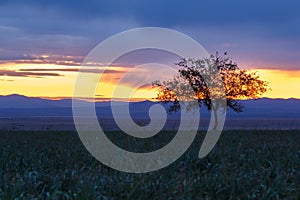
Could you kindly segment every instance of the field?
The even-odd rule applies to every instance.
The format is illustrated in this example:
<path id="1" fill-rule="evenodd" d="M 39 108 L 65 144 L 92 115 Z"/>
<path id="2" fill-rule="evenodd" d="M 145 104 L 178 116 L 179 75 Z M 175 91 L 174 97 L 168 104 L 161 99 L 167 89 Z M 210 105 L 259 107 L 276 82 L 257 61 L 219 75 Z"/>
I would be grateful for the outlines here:
<path id="1" fill-rule="evenodd" d="M 197 154 L 205 132 L 200 132 L 193 144 L 183 156 L 171 165 L 158 171 L 145 174 L 132 174 L 120 172 L 109 168 L 103 165 L 89 154 L 82 144 L 76 132 L 24 131 L 0 131 L 0 199 L 132 199 L 300 199 L 300 135 L 298 130 L 252 130 L 237 130 L 233 131 L 227 130 L 222 133 L 221 137 L 213 151 L 205 159 L 198 159 Z M 138 141 L 127 141 L 132 138 L 122 137 L 121 133 L 111 132 L 107 134 L 111 139 L 124 145 L 128 144 L 132 147 L 138 145 Z M 172 139 L 172 133 L 166 132 L 149 141 L 150 145 L 145 147 L 153 146 L 152 142 L 159 142 L 154 148 L 159 148 L 165 143 Z"/>

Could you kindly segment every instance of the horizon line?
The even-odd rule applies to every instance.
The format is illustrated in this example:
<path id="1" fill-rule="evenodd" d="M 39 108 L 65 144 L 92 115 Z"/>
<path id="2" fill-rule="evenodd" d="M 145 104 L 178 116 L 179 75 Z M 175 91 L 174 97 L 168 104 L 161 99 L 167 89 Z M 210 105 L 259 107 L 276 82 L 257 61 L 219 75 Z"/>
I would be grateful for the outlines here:
<path id="1" fill-rule="evenodd" d="M 70 100 L 75 99 L 87 101 L 92 102 L 100 102 L 119 101 L 128 101 L 128 98 L 120 98 L 100 97 L 96 97 L 92 98 L 86 97 L 75 97 L 77 98 L 70 96 L 72 97 L 64 96 L 51 97 L 41 96 L 27 96 L 22 94 L 12 93 L 11 94 L 3 95 L 0 94 L 0 97 L 18 96 L 22 97 L 31 98 L 37 98 L 47 100 L 54 100 L 52 101 L 59 100 Z M 239 100 L 243 101 L 246 100 L 256 100 L 263 99 L 282 100 L 292 100 L 292 99 L 296 100 L 300 100 L 300 98 L 288 97 L 290 98 L 278 97 L 274 98 L 268 97 L 258 97 L 260 98 L 250 99 L 236 99 Z M 131 98 L 130 97 L 129 102 L 140 102 L 145 101 L 160 102 L 155 98 Z"/>

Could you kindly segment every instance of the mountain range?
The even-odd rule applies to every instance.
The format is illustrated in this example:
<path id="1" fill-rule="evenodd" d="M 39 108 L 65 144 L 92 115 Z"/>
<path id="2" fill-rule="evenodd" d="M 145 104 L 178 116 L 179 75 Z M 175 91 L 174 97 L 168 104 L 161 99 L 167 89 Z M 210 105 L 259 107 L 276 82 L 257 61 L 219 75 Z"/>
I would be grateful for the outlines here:
<path id="1" fill-rule="evenodd" d="M 14 94 L 12 95 L 0 96 L 0 117 L 35 117 L 39 116 L 48 117 L 63 116 L 65 117 L 72 116 L 72 99 L 63 99 L 57 100 L 45 99 L 37 97 L 30 97 Z M 241 103 L 245 106 L 244 111 L 240 113 L 236 113 L 229 109 L 227 109 L 227 117 L 240 118 L 300 118 L 300 99 L 296 99 L 292 98 L 288 99 L 280 99 L 262 98 L 255 100 L 241 100 Z M 129 102 L 131 115 L 142 117 L 143 114 L 147 116 L 149 109 L 153 104 L 157 104 L 157 102 L 147 101 L 133 102 Z M 111 116 L 111 111 L 110 102 L 95 102 L 96 111 L 107 117 Z M 209 112 L 205 108 L 201 108 L 201 116 L 209 116 Z M 118 102 L 121 107 L 125 102 Z M 177 115 L 175 112 L 173 115 Z"/>

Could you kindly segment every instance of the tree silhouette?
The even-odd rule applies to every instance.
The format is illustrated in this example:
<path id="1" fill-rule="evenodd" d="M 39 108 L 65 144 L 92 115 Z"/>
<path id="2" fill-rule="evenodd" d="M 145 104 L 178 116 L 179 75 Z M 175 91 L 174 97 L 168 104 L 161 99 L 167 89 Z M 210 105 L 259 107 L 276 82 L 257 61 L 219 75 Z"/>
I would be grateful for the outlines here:
<path id="1" fill-rule="evenodd" d="M 212 99 L 219 99 L 224 98 L 226 103 L 225 108 L 228 107 L 236 112 L 242 112 L 244 107 L 240 100 L 241 99 L 256 99 L 268 90 L 269 90 L 268 82 L 261 80 L 257 72 L 252 72 L 239 68 L 236 63 L 232 61 L 232 59 L 228 57 L 226 51 L 221 57 L 218 52 L 214 55 L 212 55 L 208 58 L 198 59 L 192 58 L 186 59 L 182 59 L 176 65 L 180 67 L 179 74 L 169 80 L 153 82 L 153 86 L 158 87 L 158 91 L 157 100 L 164 102 L 172 102 L 169 111 L 176 111 L 180 109 L 180 101 L 187 102 L 186 106 L 187 110 L 193 109 L 194 104 L 187 103 L 192 99 L 197 100 L 199 104 L 196 106 L 204 106 L 209 110 L 213 110 L 215 117 L 215 128 L 217 125 L 217 111 L 223 106 L 217 102 L 219 101 L 212 101 Z"/>

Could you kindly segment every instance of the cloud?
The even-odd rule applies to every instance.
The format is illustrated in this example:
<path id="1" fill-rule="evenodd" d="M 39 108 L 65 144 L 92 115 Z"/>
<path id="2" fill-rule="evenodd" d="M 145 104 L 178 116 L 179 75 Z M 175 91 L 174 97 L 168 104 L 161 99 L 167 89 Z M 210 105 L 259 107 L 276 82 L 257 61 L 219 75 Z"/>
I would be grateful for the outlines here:
<path id="1" fill-rule="evenodd" d="M 245 2 L 238 0 L 231 0 L 215 2 L 216 1 L 187 1 L 183 2 L 179 0 L 170 1 L 150 0 L 141 1 L 137 0 L 128 1 L 118 0 L 113 1 L 109 0 L 104 0 L 100 1 L 94 0 L 88 0 L 84 2 L 79 0 L 69 1 L 63 1 L 55 0 L 51 1 L 41 0 L 30 0 L 26 2 L 19 0 L 13 1 L 2 1 L 2 7 L 8 8 L 15 7 L 21 7 L 25 8 L 19 15 L 28 11 L 33 13 L 40 14 L 40 19 L 47 20 L 47 23 L 41 27 L 45 30 L 51 31 L 50 28 L 54 27 L 56 18 L 61 18 L 61 21 L 69 20 L 68 24 L 77 22 L 78 24 L 92 20 L 99 19 L 109 20 L 114 19 L 133 19 L 141 25 L 151 26 L 165 26 L 200 25 L 216 25 L 223 26 L 259 23 L 270 26 L 283 23 L 299 17 L 298 9 L 300 5 L 300 1 L 292 0 L 285 2 L 279 0 L 269 1 L 264 1 L 256 0 Z M 59 22 L 55 30 L 56 34 L 61 27 Z M 53 19 L 47 18 L 50 15 L 54 17 Z M 33 19 L 33 24 L 39 20 Z M 46 29 L 47 25 L 51 27 Z"/>
<path id="2" fill-rule="evenodd" d="M 108 0 L 99 1 L 95 0 L 82 1 L 78 0 L 70 1 L 62 1 L 30 0 L 26 1 L 16 0 L 5 0 L 0 2 L 0 45 L 2 50 L 0 56 L 1 60 L 20 58 L 25 54 L 48 54 L 78 56 L 86 56 L 99 42 L 116 33 L 132 28 L 144 26 L 157 26 L 175 29 L 187 34 L 194 38 L 212 53 L 216 51 L 229 51 L 243 62 L 244 59 L 262 60 L 266 63 L 286 63 L 287 69 L 291 66 L 296 69 L 295 63 L 300 62 L 300 58 L 294 52 L 300 52 L 300 42 L 299 38 L 300 32 L 300 14 L 298 10 L 300 2 L 296 0 L 286 1 L 265 1 L 255 0 L 246 2 L 237 0 L 219 1 L 182 1 L 176 0 L 172 1 L 148 0 L 142 1 L 138 0 L 126 1 L 118 0 L 114 1 Z M 268 54 L 270 50 L 277 52 L 263 58 L 261 54 Z M 62 62 L 63 66 L 69 64 Z M 55 63 L 51 59 L 49 63 Z"/>
<path id="3" fill-rule="evenodd" d="M 122 70 L 105 69 L 107 70 L 102 69 L 90 68 L 81 68 L 83 69 L 77 68 L 58 68 L 54 69 L 46 68 L 36 68 L 34 69 L 21 69 L 18 71 L 27 72 L 34 72 L 49 71 L 66 72 L 77 72 L 92 73 L 110 74 L 118 73 L 122 73 L 127 72 Z"/>
<path id="4" fill-rule="evenodd" d="M 152 83 L 147 83 L 149 84 L 145 84 L 139 87 L 139 89 L 153 89 L 153 87 L 154 87 Z"/>
<path id="5" fill-rule="evenodd" d="M 60 74 L 56 73 L 43 73 L 27 72 L 18 71 L 6 70 L 0 70 L 0 76 L 4 76 L 17 77 L 26 77 L 41 78 L 45 76 L 61 76 Z"/>
<path id="6" fill-rule="evenodd" d="M 9 26 L 1 26 L 0 24 L 0 31 L 13 32 L 20 30 L 19 29 L 15 27 Z"/>

